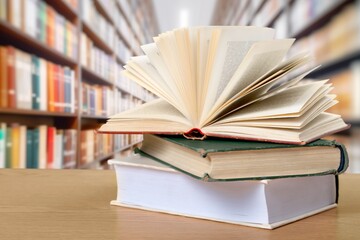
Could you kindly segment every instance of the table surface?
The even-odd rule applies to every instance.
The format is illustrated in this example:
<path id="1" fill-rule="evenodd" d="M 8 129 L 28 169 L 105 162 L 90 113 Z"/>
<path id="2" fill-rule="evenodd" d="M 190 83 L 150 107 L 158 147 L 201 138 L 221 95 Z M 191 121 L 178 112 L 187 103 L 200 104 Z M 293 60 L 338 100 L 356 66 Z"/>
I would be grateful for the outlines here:
<path id="1" fill-rule="evenodd" d="M 114 206 L 110 206 L 110 201 L 116 198 L 116 180 L 114 171 L 84 170 L 40 170 L 0 169 L 0 239 L 10 240 L 15 239 L 129 239 L 271 239 L 360 239 L 360 175 L 345 174 L 340 176 L 340 201 L 338 207 L 279 228 L 274 230 L 259 229 L 184 217 Z"/>

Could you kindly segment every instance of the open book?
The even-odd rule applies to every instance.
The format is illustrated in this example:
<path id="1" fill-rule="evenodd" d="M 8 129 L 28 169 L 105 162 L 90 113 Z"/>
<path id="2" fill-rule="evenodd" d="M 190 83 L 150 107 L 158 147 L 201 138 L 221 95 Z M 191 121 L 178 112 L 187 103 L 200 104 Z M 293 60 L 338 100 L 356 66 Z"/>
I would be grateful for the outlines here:
<path id="1" fill-rule="evenodd" d="M 314 69 L 306 67 L 311 60 L 307 54 L 300 54 L 284 60 L 295 39 L 274 39 L 274 30 L 269 28 L 228 26 L 226 27 L 198 27 L 178 29 L 155 36 L 153 43 L 142 46 L 145 55 L 131 58 L 125 67 L 124 75 L 155 94 L 160 98 L 131 110 L 114 115 L 98 131 L 105 133 L 136 133 L 181 134 L 189 138 L 202 139 L 206 136 L 211 136 L 301 144 L 348 127 L 339 115 L 324 113 L 325 110 L 337 103 L 334 95 L 329 94 L 332 88 L 327 80 L 306 82 L 301 80 Z"/>

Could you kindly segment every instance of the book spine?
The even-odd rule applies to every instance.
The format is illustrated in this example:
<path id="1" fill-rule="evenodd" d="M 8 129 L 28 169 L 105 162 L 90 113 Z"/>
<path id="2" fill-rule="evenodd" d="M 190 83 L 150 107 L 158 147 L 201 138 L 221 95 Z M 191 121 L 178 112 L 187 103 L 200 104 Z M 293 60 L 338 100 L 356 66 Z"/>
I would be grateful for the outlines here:
<path id="1" fill-rule="evenodd" d="M 20 126 L 13 126 L 12 129 L 11 133 L 12 135 L 11 137 L 12 141 L 12 145 L 11 152 L 12 150 L 11 157 L 11 167 L 14 168 L 19 168 L 20 166 Z"/>
<path id="2" fill-rule="evenodd" d="M 0 46 L 0 107 L 6 108 L 7 106 L 8 108 L 8 69 L 7 64 L 8 66 L 7 53 L 7 47 L 4 46 Z"/>
<path id="3" fill-rule="evenodd" d="M 7 168 L 11 168 L 12 166 L 12 133 L 12 128 L 10 127 L 9 126 L 6 130 L 6 148 L 5 152 L 6 156 L 5 161 L 5 167 Z"/>
<path id="4" fill-rule="evenodd" d="M 15 50 L 14 48 L 9 46 L 7 49 L 7 70 L 8 76 L 7 74 L 8 80 L 8 85 L 7 83 L 8 88 L 7 92 L 8 96 L 8 107 L 11 108 L 16 108 L 16 104 L 15 87 Z"/>
<path id="5" fill-rule="evenodd" d="M 54 160 L 54 155 L 55 151 L 54 146 L 56 129 L 53 127 L 48 127 L 47 130 L 47 155 L 46 168 L 51 169 L 53 168 Z"/>
<path id="6" fill-rule="evenodd" d="M 32 108 L 38 110 L 40 109 L 40 62 L 39 58 L 33 55 L 32 56 L 32 91 L 33 89 L 32 98 Z"/>
<path id="7" fill-rule="evenodd" d="M 32 167 L 33 168 L 39 168 L 39 154 L 40 150 L 39 139 L 40 133 L 39 128 L 35 128 L 34 130 L 33 128 L 33 151 L 32 160 L 30 164 Z"/>
<path id="8" fill-rule="evenodd" d="M 38 168 L 43 169 L 45 169 L 47 165 L 47 126 L 45 125 L 41 125 L 37 128 L 39 128 L 39 153 Z"/>
<path id="9" fill-rule="evenodd" d="M 19 168 L 26 168 L 26 164 L 27 150 L 26 145 L 27 147 L 27 127 L 23 125 L 22 124 L 19 128 L 19 149 Z"/>
<path id="10" fill-rule="evenodd" d="M 47 62 L 47 82 L 48 90 L 47 88 L 48 98 L 48 106 L 47 104 L 48 111 L 54 112 L 55 110 L 55 87 L 54 72 L 55 74 L 54 68 L 54 64 L 50 62 Z"/>
<path id="11" fill-rule="evenodd" d="M 0 168 L 5 168 L 6 164 L 6 124 L 4 123 L 0 123 Z"/>
<path id="12" fill-rule="evenodd" d="M 34 134 L 34 130 L 30 129 L 27 129 L 26 134 L 26 168 L 34 168 L 33 164 L 34 150 L 34 140 L 33 142 Z"/>
<path id="13" fill-rule="evenodd" d="M 40 101 L 40 110 L 45 111 L 49 110 L 48 109 L 48 66 L 47 62 L 43 59 L 40 59 L 39 63 L 40 67 L 39 83 L 40 83 L 39 91 Z"/>

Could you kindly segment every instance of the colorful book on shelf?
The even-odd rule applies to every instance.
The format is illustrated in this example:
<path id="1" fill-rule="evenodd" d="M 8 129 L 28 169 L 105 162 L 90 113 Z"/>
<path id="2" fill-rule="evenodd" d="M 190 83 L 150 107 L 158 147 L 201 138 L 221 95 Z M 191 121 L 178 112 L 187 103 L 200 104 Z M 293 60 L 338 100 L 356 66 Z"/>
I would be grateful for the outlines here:
<path id="1" fill-rule="evenodd" d="M 34 168 L 33 164 L 34 154 L 35 149 L 34 148 L 34 130 L 32 129 L 27 129 L 26 132 L 26 168 Z"/>
<path id="2" fill-rule="evenodd" d="M 127 111 L 111 116 L 107 123 L 100 127 L 99 132 L 108 133 L 143 133 L 166 134 L 181 134 L 188 138 L 202 139 L 208 136 L 297 144 L 305 144 L 326 135 L 345 129 L 349 127 L 339 115 L 323 112 L 337 102 L 334 95 L 329 94 L 332 87 L 327 80 L 307 82 L 301 80 L 315 68 L 307 65 L 312 61 L 310 56 L 302 53 L 288 59 L 284 59 L 295 39 L 274 39 L 274 30 L 269 28 L 253 27 L 223 26 L 225 27 L 204 27 L 182 28 L 167 32 L 154 38 L 155 43 L 142 46 L 145 55 L 131 58 L 125 67 L 124 75 L 161 98 Z"/>
<path id="3" fill-rule="evenodd" d="M 12 46 L 7 46 L 7 76 L 8 80 L 7 85 L 7 94 L 8 98 L 7 103 L 9 108 L 16 108 L 16 97 L 15 93 L 16 89 L 16 82 L 15 73 L 16 75 L 15 68 L 15 48 L 11 47 Z"/>
<path id="4" fill-rule="evenodd" d="M 7 64 L 8 66 L 7 53 L 8 51 L 6 46 L 0 46 L 0 107 L 4 108 L 8 106 L 8 69 Z"/>
<path id="5" fill-rule="evenodd" d="M 32 75 L 31 73 L 32 81 L 32 109 L 39 110 L 40 108 L 40 59 L 36 56 L 32 55 Z"/>
<path id="6" fill-rule="evenodd" d="M 301 177 L 297 178 L 283 178 L 271 180 L 253 181 L 209 182 L 200 181 L 157 162 L 144 157 L 135 156 L 118 160 L 109 160 L 109 164 L 114 166 L 117 179 L 117 198 L 110 203 L 114 205 L 184 216 L 261 228 L 272 229 L 335 207 L 337 200 L 337 176 L 331 175 Z"/>
<path id="7" fill-rule="evenodd" d="M 146 134 L 142 145 L 138 151 L 140 154 L 166 164 L 187 174 L 206 181 L 218 181 L 279 178 L 314 175 L 339 174 L 345 171 L 348 166 L 348 156 L 345 147 L 341 144 L 334 141 L 324 140 L 318 140 L 305 145 L 291 145 L 272 143 L 249 141 L 242 141 L 230 139 L 220 139 L 216 138 L 199 141 L 190 140 L 179 136 L 165 136 Z"/>
<path id="8" fill-rule="evenodd" d="M 4 123 L 0 123 L 0 168 L 5 168 L 6 164 L 6 124 Z"/>

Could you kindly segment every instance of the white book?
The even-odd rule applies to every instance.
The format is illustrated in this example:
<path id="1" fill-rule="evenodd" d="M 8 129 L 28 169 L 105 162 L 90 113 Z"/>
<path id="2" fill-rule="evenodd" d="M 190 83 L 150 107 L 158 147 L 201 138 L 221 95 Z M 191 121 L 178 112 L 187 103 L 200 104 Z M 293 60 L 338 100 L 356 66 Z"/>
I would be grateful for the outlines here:
<path id="1" fill-rule="evenodd" d="M 23 52 L 19 50 L 15 50 L 15 65 L 16 71 L 15 75 L 16 81 L 16 104 L 17 108 L 27 109 L 31 109 L 32 107 L 32 92 L 31 65 L 32 67 L 31 60 L 31 55 Z"/>
<path id="2" fill-rule="evenodd" d="M 38 125 L 39 131 L 39 157 L 38 168 L 41 169 L 45 169 L 47 166 L 47 126 L 45 125 L 40 125 L 39 127 Z"/>
<path id="3" fill-rule="evenodd" d="M 64 139 L 63 130 L 57 130 L 54 143 L 55 145 L 53 169 L 61 169 L 63 165 L 63 149 L 64 151 L 63 143 Z"/>
<path id="4" fill-rule="evenodd" d="M 292 178 L 281 178 L 272 180 L 252 181 L 229 181 L 209 182 L 201 181 L 144 157 L 134 156 L 118 160 L 111 160 L 107 162 L 115 168 L 118 186 L 117 193 L 117 199 L 110 204 L 121 206 L 197 218 L 261 228 L 272 229 L 329 209 L 336 206 L 337 192 L 335 175 L 328 175 Z"/>
<path id="5" fill-rule="evenodd" d="M 39 14 L 37 11 L 37 0 L 25 0 L 27 1 L 23 1 L 24 6 L 23 7 L 24 14 L 22 18 L 23 22 L 23 29 L 26 33 L 35 38 L 36 38 L 37 26 L 37 15 Z"/>
<path id="6" fill-rule="evenodd" d="M 19 0 L 12 0 L 7 2 L 8 4 L 9 13 L 8 14 L 9 21 L 14 27 L 21 28 L 22 18 L 23 17 L 22 10 L 23 1 Z"/>
<path id="7" fill-rule="evenodd" d="M 39 60 L 40 68 L 39 66 L 40 72 L 40 98 L 40 110 L 45 111 L 47 111 L 47 98 L 48 100 L 47 93 L 47 67 L 46 60 L 40 58 Z"/>

